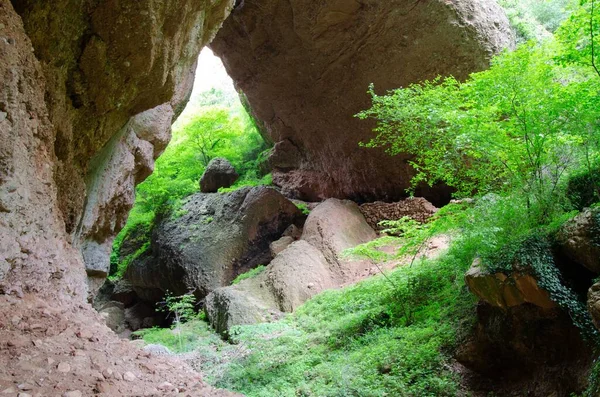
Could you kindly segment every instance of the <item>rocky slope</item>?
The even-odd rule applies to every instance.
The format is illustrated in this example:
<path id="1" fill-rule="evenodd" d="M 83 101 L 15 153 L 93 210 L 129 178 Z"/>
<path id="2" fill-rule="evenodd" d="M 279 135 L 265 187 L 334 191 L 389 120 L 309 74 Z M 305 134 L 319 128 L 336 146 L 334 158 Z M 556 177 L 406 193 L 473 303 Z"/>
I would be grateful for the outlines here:
<path id="1" fill-rule="evenodd" d="M 347 282 L 356 280 L 365 267 L 371 267 L 367 261 L 355 261 L 343 258 L 342 254 L 345 249 L 373 240 L 376 236 L 375 232 L 367 223 L 356 204 L 348 200 L 328 199 L 316 207 L 307 218 L 300 240 L 292 242 L 276 256 L 263 272 L 256 277 L 244 280 L 239 284 L 217 289 L 207 296 L 206 301 L 207 314 L 211 323 L 217 332 L 224 333 L 233 325 L 248 324 L 270 321 L 279 318 L 282 312 L 291 312 L 312 297 L 325 290 L 338 287 Z"/>
<path id="2" fill-rule="evenodd" d="M 457 359 L 472 370 L 485 375 L 491 386 L 486 386 L 487 390 L 494 390 L 505 395 L 524 395 L 540 396 L 555 395 L 566 396 L 574 392 L 582 392 L 587 386 L 587 374 L 595 356 L 592 347 L 599 323 L 598 306 L 600 284 L 591 285 L 598 274 L 600 259 L 595 253 L 597 249 L 599 210 L 587 209 L 564 225 L 548 244 L 526 240 L 519 249 L 520 254 L 510 269 L 489 272 L 477 259 L 465 277 L 469 289 L 480 301 L 477 308 L 478 323 L 473 334 L 467 342 L 458 349 Z M 587 306 L 581 303 L 587 292 Z"/>
<path id="3" fill-rule="evenodd" d="M 222 59 L 228 72 L 243 92 L 254 114 L 262 123 L 263 136 L 276 144 L 270 158 L 275 183 L 283 187 L 285 192 L 309 201 L 332 197 L 362 200 L 385 199 L 391 200 L 403 196 L 412 172 L 406 161 L 408 156 L 391 159 L 378 150 L 361 149 L 357 144 L 370 138 L 373 124 L 356 120 L 353 115 L 369 106 L 368 84 L 374 83 L 378 93 L 425 79 L 450 74 L 462 79 L 472 72 L 486 68 L 491 55 L 512 44 L 508 21 L 495 1 L 486 1 L 336 0 L 327 2 L 260 0 L 240 1 L 210 46 Z M 445 198 L 431 195 L 435 205 Z"/>

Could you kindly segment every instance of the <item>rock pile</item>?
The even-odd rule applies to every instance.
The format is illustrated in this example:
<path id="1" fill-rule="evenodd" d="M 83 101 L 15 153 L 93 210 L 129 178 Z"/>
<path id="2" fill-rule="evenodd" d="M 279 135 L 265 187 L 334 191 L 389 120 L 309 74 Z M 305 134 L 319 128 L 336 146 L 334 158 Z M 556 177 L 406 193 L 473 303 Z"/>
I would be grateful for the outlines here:
<path id="1" fill-rule="evenodd" d="M 379 225 L 380 222 L 386 220 L 398 220 L 404 217 L 409 217 L 417 222 L 424 223 L 428 221 L 430 217 L 434 215 L 438 210 L 435 206 L 425 199 L 420 197 L 415 197 L 392 203 L 386 203 L 378 201 L 373 203 L 365 203 L 360 206 L 360 212 L 364 215 L 367 222 L 374 230 L 384 230 L 384 226 Z"/>

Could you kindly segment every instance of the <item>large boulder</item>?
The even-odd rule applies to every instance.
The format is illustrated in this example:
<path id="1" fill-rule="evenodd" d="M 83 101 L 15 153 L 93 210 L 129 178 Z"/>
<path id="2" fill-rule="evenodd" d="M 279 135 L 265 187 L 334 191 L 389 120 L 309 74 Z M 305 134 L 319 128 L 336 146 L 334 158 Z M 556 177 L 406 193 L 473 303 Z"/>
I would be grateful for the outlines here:
<path id="1" fill-rule="evenodd" d="M 470 291 L 480 299 L 492 306 L 504 309 L 528 303 L 532 304 L 541 308 L 548 309 L 557 307 L 556 303 L 552 301 L 548 292 L 540 287 L 535 277 L 530 273 L 525 271 L 503 272 L 489 272 L 482 268 L 480 259 L 476 259 L 465 276 L 465 281 Z"/>
<path id="2" fill-rule="evenodd" d="M 233 185 L 237 180 L 239 176 L 229 161 L 223 158 L 215 158 L 210 161 L 203 174 L 200 181 L 200 186 L 201 192 L 208 193 L 212 193 L 217 192 L 219 188 L 227 188 Z"/>
<path id="3" fill-rule="evenodd" d="M 600 274 L 600 210 L 588 208 L 566 223 L 558 233 L 557 240 L 558 250 L 563 256 L 579 265 L 583 266 L 589 270 L 596 274 Z"/>
<path id="4" fill-rule="evenodd" d="M 269 244 L 280 237 L 291 224 L 302 221 L 303 216 L 296 206 L 274 189 L 266 187 L 242 188 L 227 194 L 210 194 L 198 193 L 189 198 L 176 215 L 167 216 L 155 227 L 150 249 L 131 263 L 124 276 L 142 299 L 156 300 L 167 290 L 175 294 L 183 294 L 193 289 L 200 298 L 217 288 L 227 285 L 238 275 L 261 264 L 268 264 L 271 259 Z"/>
<path id="5" fill-rule="evenodd" d="M 226 335 L 232 326 L 237 325 L 243 325 L 274 321 L 280 318 L 283 314 L 279 309 L 276 300 L 266 282 L 266 272 L 263 272 L 257 276 L 243 280 L 239 283 L 234 285 L 217 289 L 209 294 L 206 299 L 205 306 L 206 312 L 211 324 L 216 331 L 221 334 Z"/>
<path id="6" fill-rule="evenodd" d="M 462 80 L 473 72 L 487 68 L 492 55 L 511 45 L 512 37 L 506 16 L 495 0 L 429 1 L 397 0 L 345 0 L 323 1 L 292 0 L 283 2 L 276 0 L 244 0 L 235 8 L 210 46 L 223 61 L 229 74 L 244 93 L 254 116 L 259 119 L 263 135 L 275 144 L 269 159 L 275 183 L 283 187 L 287 193 L 311 201 L 332 197 L 369 201 L 376 199 L 392 200 L 403 197 L 413 172 L 407 162 L 408 156 L 389 157 L 381 150 L 360 148 L 358 143 L 372 138 L 373 123 L 357 120 L 353 115 L 369 107 L 368 85 L 373 82 L 378 93 L 442 75 L 452 75 Z"/>
<path id="7" fill-rule="evenodd" d="M 293 243 L 278 255 L 269 266 L 267 273 L 267 282 L 277 302 L 278 308 L 282 311 L 291 312 L 315 295 L 324 290 L 334 288 L 342 284 L 342 280 L 338 278 L 337 272 L 332 269 L 322 252 L 303 239 Z"/>
<path id="8" fill-rule="evenodd" d="M 370 241 L 377 237 L 375 231 L 369 226 L 356 203 L 348 200 L 328 199 L 311 211 L 305 223 L 301 239 L 311 244 L 320 251 L 330 264 L 331 271 L 335 272 L 337 279 L 349 281 L 364 267 L 364 261 L 354 261 L 342 258 L 342 254 L 345 250 Z"/>

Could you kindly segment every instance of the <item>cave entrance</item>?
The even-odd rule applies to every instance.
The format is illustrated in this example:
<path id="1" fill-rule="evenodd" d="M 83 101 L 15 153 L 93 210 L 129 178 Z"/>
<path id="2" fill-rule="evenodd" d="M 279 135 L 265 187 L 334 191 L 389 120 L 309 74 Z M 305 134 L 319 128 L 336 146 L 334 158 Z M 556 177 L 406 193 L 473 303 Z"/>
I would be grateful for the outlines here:
<path id="1" fill-rule="evenodd" d="M 164 324 L 170 320 L 163 315 L 155 312 L 154 302 L 164 301 L 165 289 L 155 270 L 161 265 L 152 254 L 152 241 L 154 228 L 166 217 L 176 218 L 182 215 L 182 207 L 190 196 L 198 191 L 209 192 L 233 190 L 246 185 L 270 184 L 270 176 L 260 169 L 260 159 L 263 152 L 269 149 L 259 132 L 255 122 L 245 109 L 240 96 L 220 59 L 208 48 L 204 48 L 199 56 L 193 91 L 185 108 L 172 127 L 172 139 L 161 156 L 156 160 L 154 172 L 143 182 L 137 186 L 135 204 L 130 213 L 126 225 L 115 239 L 111 256 L 109 277 L 93 303 L 100 312 L 109 310 L 108 315 L 119 310 L 124 313 L 124 324 L 108 324 L 117 331 L 122 331 L 126 328 L 133 330 Z M 218 158 L 226 159 L 235 170 L 237 177 L 231 184 L 212 190 L 199 182 L 206 169 L 219 162 Z M 184 275 L 173 274 L 172 278 L 183 280 Z M 134 268 L 135 275 L 128 274 L 127 268 Z M 178 295 L 188 291 L 171 291 Z"/>

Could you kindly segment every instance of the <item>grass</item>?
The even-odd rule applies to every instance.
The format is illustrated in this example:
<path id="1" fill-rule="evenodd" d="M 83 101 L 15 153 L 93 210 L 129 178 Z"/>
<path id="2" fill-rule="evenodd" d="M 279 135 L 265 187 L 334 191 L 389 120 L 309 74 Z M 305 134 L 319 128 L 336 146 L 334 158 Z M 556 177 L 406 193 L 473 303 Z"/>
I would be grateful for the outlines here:
<path id="1" fill-rule="evenodd" d="M 395 286 L 382 277 L 375 277 L 343 290 L 328 291 L 315 297 L 279 323 L 236 327 L 231 332 L 232 340 L 247 347 L 251 353 L 236 362 L 231 363 L 216 386 L 240 392 L 248 396 L 455 396 L 459 388 L 457 376 L 449 369 L 449 354 L 473 322 L 474 299 L 465 289 L 463 279 L 464 267 L 451 260 L 436 262 L 420 262 L 411 267 L 404 267 L 388 275 Z"/>
<path id="2" fill-rule="evenodd" d="M 252 278 L 255 277 L 263 272 L 266 268 L 264 265 L 259 265 L 259 266 L 246 272 L 241 274 L 235 278 L 232 282 L 233 285 L 237 284 L 246 279 Z"/>
<path id="3" fill-rule="evenodd" d="M 197 319 L 180 326 L 184 349 L 180 348 L 178 336 L 173 330 L 156 328 L 135 332 L 148 343 L 162 344 L 175 352 L 194 352 L 193 364 L 205 374 L 205 380 L 213 385 L 242 393 L 248 396 L 274 396 L 455 396 L 459 391 L 458 377 L 449 367 L 452 352 L 474 322 L 474 299 L 466 290 L 463 279 L 465 267 L 451 253 L 445 260 L 416 262 L 412 267 L 403 267 L 387 275 L 394 284 L 379 275 L 345 289 L 326 291 L 309 301 L 294 313 L 275 323 L 234 327 L 230 336 L 235 345 L 221 341 L 205 322 Z"/>

